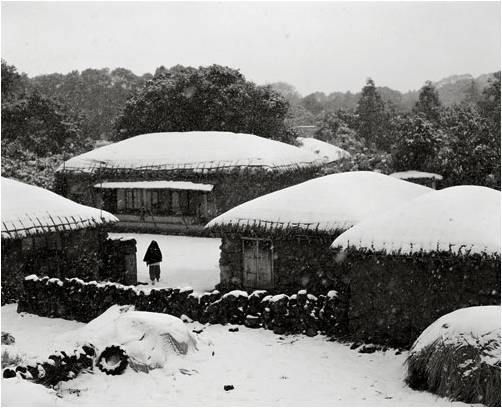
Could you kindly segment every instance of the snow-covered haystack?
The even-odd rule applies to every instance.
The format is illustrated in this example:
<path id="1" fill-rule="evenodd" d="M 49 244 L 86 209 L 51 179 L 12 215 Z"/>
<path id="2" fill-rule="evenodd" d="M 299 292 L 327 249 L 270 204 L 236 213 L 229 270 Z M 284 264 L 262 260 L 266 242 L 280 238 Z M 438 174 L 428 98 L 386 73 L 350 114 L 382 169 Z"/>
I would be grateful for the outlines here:
<path id="1" fill-rule="evenodd" d="M 309 230 L 317 230 L 329 232 L 344 231 L 368 216 L 373 215 L 394 207 L 432 190 L 426 187 L 396 179 L 376 172 L 362 171 L 333 174 L 313 179 L 257 198 L 236 207 L 217 217 L 207 224 L 208 228 L 219 226 L 252 226 L 277 229 L 298 228 Z"/>
<path id="2" fill-rule="evenodd" d="M 2 238 L 20 238 L 34 234 L 66 230 L 75 230 L 107 223 L 119 222 L 117 218 L 108 212 L 76 203 L 45 189 L 2 177 L 1 182 L 1 200 Z"/>
<path id="3" fill-rule="evenodd" d="M 288 170 L 321 166 L 323 162 L 319 157 L 295 146 L 249 134 L 213 131 L 196 131 L 192 132 L 170 132 L 146 134 L 137 136 L 109 145 L 94 150 L 75 157 L 67 161 L 58 168 L 57 172 L 74 172 L 91 173 L 104 170 L 182 170 L 200 172 L 210 172 L 231 170 L 249 167 L 270 170 Z"/>
<path id="4" fill-rule="evenodd" d="M 297 140 L 300 145 L 299 147 L 316 155 L 320 157 L 329 163 L 343 159 L 351 157 L 350 153 L 343 149 L 331 144 L 314 138 L 308 137 L 298 137 Z"/>
<path id="5" fill-rule="evenodd" d="M 501 333 L 501 327 L 500 323 L 501 315 L 500 306 L 479 306 L 460 309 L 443 316 L 430 325 L 415 342 L 406 361 L 408 369 L 407 382 L 411 387 L 417 389 L 428 390 L 441 396 L 470 403 L 480 403 L 490 406 L 500 406 L 500 389 L 501 351 L 500 347 Z"/>
<path id="6" fill-rule="evenodd" d="M 408 254 L 420 252 L 447 251 L 457 254 L 483 254 L 500 256 L 501 192 L 489 188 L 478 186 L 455 186 L 420 196 L 396 208 L 366 219 L 341 235 L 333 243 L 331 248 L 354 248 L 358 250 L 381 251 L 392 254 Z"/>
<path id="7" fill-rule="evenodd" d="M 167 314 L 149 312 L 135 311 L 133 306 L 121 306 L 115 305 L 83 327 L 71 332 L 60 338 L 58 342 L 71 349 L 75 347 L 91 344 L 97 349 L 98 356 L 109 347 L 117 346 L 124 350 L 132 366 L 144 370 L 163 367 L 168 358 L 178 355 L 184 355 L 196 349 L 196 341 L 181 319 Z"/>

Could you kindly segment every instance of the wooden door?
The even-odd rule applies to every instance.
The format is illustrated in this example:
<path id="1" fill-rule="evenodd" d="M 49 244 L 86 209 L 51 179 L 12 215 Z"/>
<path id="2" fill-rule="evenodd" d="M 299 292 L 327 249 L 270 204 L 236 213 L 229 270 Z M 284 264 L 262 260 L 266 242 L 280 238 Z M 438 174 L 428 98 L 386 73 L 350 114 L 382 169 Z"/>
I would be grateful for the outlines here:
<path id="1" fill-rule="evenodd" d="M 243 238 L 243 283 L 245 287 L 253 289 L 269 289 L 273 287 L 273 264 L 272 243 L 270 240 L 258 239 L 253 239 Z"/>

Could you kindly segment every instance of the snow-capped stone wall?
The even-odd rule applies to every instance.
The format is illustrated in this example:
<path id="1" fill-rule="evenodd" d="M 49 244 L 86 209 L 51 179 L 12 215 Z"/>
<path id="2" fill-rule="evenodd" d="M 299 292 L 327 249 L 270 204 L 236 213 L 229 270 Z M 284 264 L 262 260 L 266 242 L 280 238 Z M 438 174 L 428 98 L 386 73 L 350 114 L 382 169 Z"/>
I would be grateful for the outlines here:
<path id="1" fill-rule="evenodd" d="M 252 328 L 262 327 L 273 331 L 278 334 L 293 333 L 302 333 L 312 337 L 320 333 L 333 334 L 341 334 L 346 326 L 343 321 L 346 309 L 337 296 L 313 295 L 304 290 L 290 296 L 283 294 L 271 295 L 266 291 L 260 290 L 249 293 L 242 291 L 232 291 L 224 294 L 216 290 L 201 294 L 195 293 L 187 288 L 181 289 L 164 288 L 158 290 L 144 291 L 135 287 L 111 283 L 85 282 L 79 279 L 53 279 L 30 276 L 24 280 L 25 295 L 18 305 L 18 312 L 27 312 L 42 316 L 57 317 L 85 322 L 89 322 L 104 312 L 112 305 L 134 305 L 136 310 L 170 314 L 174 316 L 196 320 L 204 324 L 243 324 Z"/>

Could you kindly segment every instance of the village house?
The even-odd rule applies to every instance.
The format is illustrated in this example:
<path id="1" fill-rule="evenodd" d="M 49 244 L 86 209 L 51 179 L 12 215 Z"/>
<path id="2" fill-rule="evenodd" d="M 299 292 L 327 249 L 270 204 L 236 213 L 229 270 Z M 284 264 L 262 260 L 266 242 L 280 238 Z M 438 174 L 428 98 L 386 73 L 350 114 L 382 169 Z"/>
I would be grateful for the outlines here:
<path id="1" fill-rule="evenodd" d="M 259 196 L 312 178 L 327 160 L 292 145 L 248 134 L 209 131 L 205 132 L 172 132 L 141 135 L 99 148 L 66 161 L 56 172 L 57 191 L 72 200 L 106 210 L 116 215 L 120 221 L 117 227 L 137 231 L 146 230 L 175 232 L 191 234 L 201 233 L 206 222 L 219 214 L 244 202 Z"/>
<path id="2" fill-rule="evenodd" d="M 410 170 L 406 171 L 391 173 L 390 176 L 404 180 L 427 186 L 432 188 L 437 189 L 439 182 L 444 178 L 440 175 L 435 173 L 425 172 L 414 170 Z"/>
<path id="3" fill-rule="evenodd" d="M 108 212 L 78 204 L 45 189 L 2 177 L 1 182 L 2 225 L 1 230 L 2 267 L 1 280 L 3 302 L 16 299 L 21 290 L 23 278 L 31 274 L 53 277 L 77 277 L 87 280 L 98 280 L 103 278 L 103 269 L 109 261 L 119 268 L 121 263 L 115 257 L 120 255 L 124 260 L 127 252 L 129 259 L 129 270 L 135 282 L 136 266 L 135 243 L 117 243 L 107 239 L 107 227 L 119 220 Z M 115 246 L 116 254 L 106 248 L 111 245 Z M 113 271 L 113 267 L 105 274 L 109 277 Z M 121 269 L 120 274 L 126 272 Z"/>
<path id="4" fill-rule="evenodd" d="M 408 347 L 427 326 L 441 316 L 454 310 L 468 306 L 500 304 L 500 249 L 501 195 L 499 191 L 479 186 L 456 186 L 422 195 L 390 211 L 366 219 L 336 238 L 332 245 L 347 271 L 350 289 L 350 296 L 348 317 L 350 333 L 359 339 Z"/>
<path id="5" fill-rule="evenodd" d="M 293 293 L 303 288 L 312 293 L 324 294 L 331 289 L 340 289 L 342 276 L 338 272 L 338 260 L 329 249 L 330 243 L 339 235 L 367 216 L 387 210 L 422 194 L 429 193 L 431 189 L 374 172 L 363 171 L 334 174 L 313 179 L 255 199 L 234 208 L 209 222 L 207 229 L 218 231 L 222 237 L 220 264 L 220 288 L 265 289 L 278 293 Z"/>

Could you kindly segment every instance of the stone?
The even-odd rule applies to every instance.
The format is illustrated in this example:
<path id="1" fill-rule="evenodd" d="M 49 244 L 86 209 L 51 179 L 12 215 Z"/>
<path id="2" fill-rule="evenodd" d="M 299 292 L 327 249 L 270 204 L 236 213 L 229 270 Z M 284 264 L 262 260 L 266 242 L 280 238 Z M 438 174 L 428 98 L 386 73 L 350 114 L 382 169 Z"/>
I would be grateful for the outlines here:
<path id="1" fill-rule="evenodd" d="M 224 389 L 225 391 L 229 391 L 234 389 L 234 386 L 232 385 L 224 385 Z"/>
<path id="2" fill-rule="evenodd" d="M 258 316 L 251 315 L 247 315 L 244 323 L 246 327 L 253 328 L 259 328 L 261 324 L 260 319 Z"/>
<path id="3" fill-rule="evenodd" d="M 372 344 L 365 344 L 357 351 L 360 353 L 373 353 L 378 350 L 378 347 L 376 345 Z"/>
<path id="4" fill-rule="evenodd" d="M 7 345 L 14 344 L 15 342 L 15 338 L 10 333 L 1 331 L 1 344 L 3 345 Z"/>

